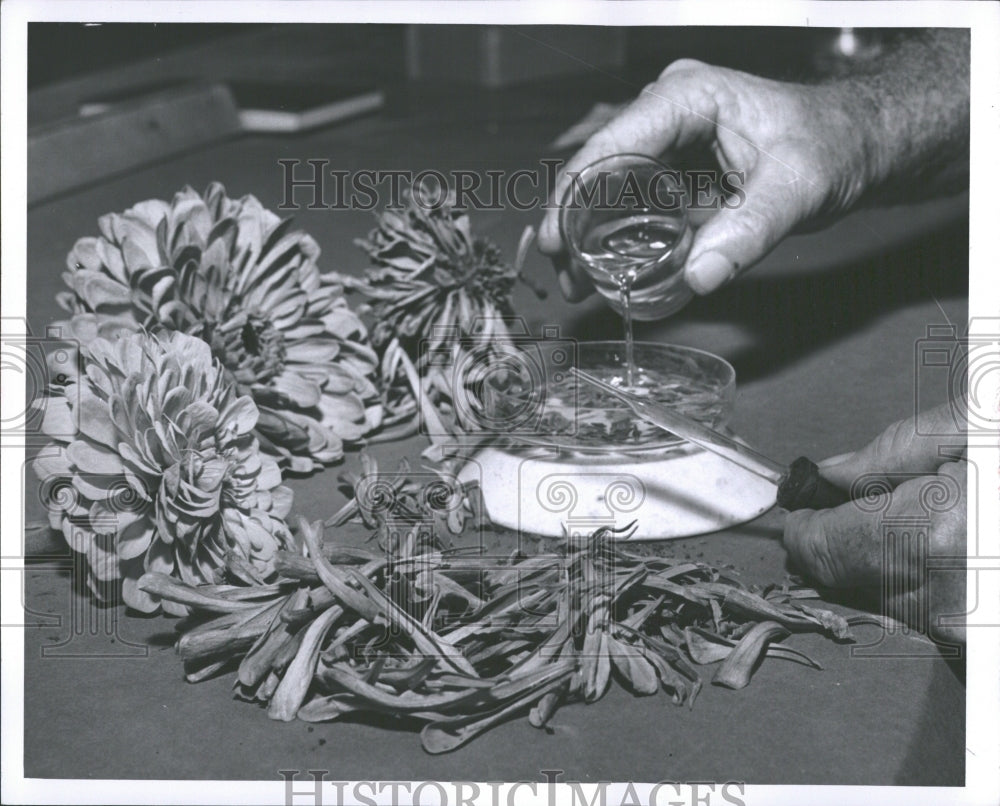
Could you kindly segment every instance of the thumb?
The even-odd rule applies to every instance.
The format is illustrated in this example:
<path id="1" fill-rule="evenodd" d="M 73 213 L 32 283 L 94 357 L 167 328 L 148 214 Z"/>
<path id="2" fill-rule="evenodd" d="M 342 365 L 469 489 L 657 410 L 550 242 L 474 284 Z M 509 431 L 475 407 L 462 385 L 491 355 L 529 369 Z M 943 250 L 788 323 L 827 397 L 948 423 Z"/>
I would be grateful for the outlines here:
<path id="1" fill-rule="evenodd" d="M 812 182 L 805 173 L 776 158 L 762 154 L 743 191 L 736 198 L 742 200 L 737 207 L 721 210 L 704 224 L 696 235 L 685 269 L 685 280 L 697 294 L 707 294 L 759 261 L 782 239 L 811 212 L 811 205 L 806 202 L 810 195 Z"/>
<path id="2" fill-rule="evenodd" d="M 892 476 L 902 474 L 930 474 L 936 472 L 944 463 L 963 456 L 967 437 L 960 429 L 960 424 L 966 420 L 958 402 L 951 402 L 894 423 L 866 446 L 855 452 L 837 456 L 820 463 L 819 467 L 824 477 L 846 491 L 862 476 L 885 479 L 890 487 L 894 487 Z"/>

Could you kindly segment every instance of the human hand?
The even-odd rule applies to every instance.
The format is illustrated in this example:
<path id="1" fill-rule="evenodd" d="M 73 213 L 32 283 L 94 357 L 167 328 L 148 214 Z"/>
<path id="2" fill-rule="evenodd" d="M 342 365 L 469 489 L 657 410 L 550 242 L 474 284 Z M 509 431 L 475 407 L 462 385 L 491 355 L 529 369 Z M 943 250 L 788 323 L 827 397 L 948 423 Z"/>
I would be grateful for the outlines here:
<path id="1" fill-rule="evenodd" d="M 561 172 L 539 233 L 539 249 L 552 257 L 564 295 L 572 301 L 581 299 L 594 290 L 583 272 L 568 260 L 559 233 L 557 201 L 561 200 L 573 174 L 597 159 L 626 151 L 654 156 L 699 144 L 711 146 L 722 170 L 745 171 L 744 201 L 732 209 L 721 209 L 697 231 L 685 266 L 685 280 L 697 294 L 707 294 L 761 259 L 794 228 L 821 214 L 846 210 L 863 193 L 869 173 L 863 132 L 837 89 L 779 82 L 690 60 L 680 60 L 670 65 L 629 107 L 589 139 Z"/>
<path id="2" fill-rule="evenodd" d="M 835 588 L 861 588 L 883 596 L 884 614 L 917 627 L 926 626 L 937 639 L 964 642 L 964 627 L 937 624 L 940 616 L 959 616 L 965 613 L 966 574 L 950 570 L 928 574 L 928 557 L 947 557 L 960 567 L 966 555 L 966 514 L 967 486 L 966 437 L 955 427 L 953 404 L 947 404 L 920 415 L 923 435 L 917 433 L 915 418 L 896 422 L 863 449 L 820 462 L 821 475 L 845 490 L 853 490 L 856 500 L 832 509 L 788 513 L 783 537 L 791 562 L 823 586 Z M 920 522 L 926 523 L 927 542 L 922 553 L 911 543 L 907 552 L 887 552 L 883 526 L 909 518 L 911 535 L 916 539 Z"/>

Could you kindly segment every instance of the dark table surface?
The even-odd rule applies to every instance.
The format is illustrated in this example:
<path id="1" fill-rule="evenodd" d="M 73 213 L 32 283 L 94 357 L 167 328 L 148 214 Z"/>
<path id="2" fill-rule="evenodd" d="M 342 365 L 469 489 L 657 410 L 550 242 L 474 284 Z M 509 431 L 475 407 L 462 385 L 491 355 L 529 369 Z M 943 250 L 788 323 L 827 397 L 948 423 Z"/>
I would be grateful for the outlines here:
<path id="1" fill-rule="evenodd" d="M 364 723 L 273 723 L 258 707 L 232 699 L 230 674 L 192 686 L 184 681 L 180 662 L 172 650 L 174 621 L 96 609 L 77 592 L 57 559 L 29 565 L 24 583 L 29 627 L 25 637 L 25 776 L 46 778 L 211 779 L 279 780 L 279 770 L 327 770 L 329 780 L 538 780 L 555 768 L 571 781 L 738 780 L 756 784 L 895 784 L 960 785 L 964 782 L 965 670 L 905 637 L 859 627 L 863 654 L 817 636 L 795 636 L 792 643 L 823 664 L 822 672 L 777 660 L 763 664 L 746 690 L 705 687 L 692 710 L 674 707 L 666 697 L 635 699 L 616 687 L 597 704 L 561 709 L 550 734 L 516 718 L 450 755 L 430 756 L 421 749 L 417 734 Z M 861 445 L 890 422 L 913 413 L 917 351 L 929 325 L 967 321 L 967 227 L 960 199 L 856 215 L 831 230 L 790 239 L 756 271 L 710 298 L 696 300 L 669 321 L 638 325 L 637 338 L 686 344 L 722 354 L 738 369 L 738 399 L 732 425 L 751 444 L 783 461 L 804 453 L 817 459 Z M 222 180 L 231 195 L 255 194 L 273 210 L 283 198 L 281 158 L 329 159 L 334 168 L 512 170 L 536 165 L 549 142 L 600 97 L 569 83 L 515 91 L 401 94 L 378 116 L 295 137 L 246 137 L 187 154 L 34 207 L 28 215 L 28 316 L 36 334 L 60 316 L 53 299 L 67 252 L 77 237 L 96 233 L 96 217 L 151 197 L 168 198 L 185 183 L 201 189 L 212 180 Z M 750 524 L 722 533 L 659 544 L 660 552 L 734 566 L 748 584 L 780 581 L 789 570 L 780 540 L 781 514 L 773 511 Z M 555 323 L 569 339 L 618 338 L 621 321 L 595 298 L 577 307 L 562 303 L 546 260 L 534 254 L 528 266 L 552 293 L 544 303 L 520 287 L 514 304 L 535 334 Z M 357 272 L 366 262 L 351 240 L 371 228 L 369 212 L 301 209 L 295 218 L 322 246 L 321 268 Z M 293 482 L 295 512 L 311 519 L 328 516 L 344 501 L 336 476 L 359 466 L 356 452 L 340 466 Z M 473 226 L 512 254 L 523 226 L 537 221 L 538 213 L 509 210 L 474 213 Z M 418 456 L 423 444 L 418 438 L 374 449 L 383 462 Z M 66 554 L 53 537 L 35 533 L 26 541 L 29 557 Z M 28 473 L 25 521 L 41 520 L 44 510 Z M 943 402 L 948 391 L 942 383 L 924 402 Z M 347 528 L 339 538 L 358 543 L 365 535 Z"/>

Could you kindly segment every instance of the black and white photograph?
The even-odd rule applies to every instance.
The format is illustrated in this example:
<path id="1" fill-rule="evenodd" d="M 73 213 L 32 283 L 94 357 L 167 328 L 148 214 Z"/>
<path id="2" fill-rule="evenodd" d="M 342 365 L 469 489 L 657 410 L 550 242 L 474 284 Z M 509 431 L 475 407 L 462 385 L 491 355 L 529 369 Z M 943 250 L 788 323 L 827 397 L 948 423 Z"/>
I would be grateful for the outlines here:
<path id="1" fill-rule="evenodd" d="M 12 1 L 3 4 L 3 450 L 3 803 L 545 804 L 676 806 L 826 803 L 989 804 L 1000 801 L 1000 495 L 1000 306 L 997 165 L 1000 5 L 989 3 L 386 2 L 118 3 Z"/>

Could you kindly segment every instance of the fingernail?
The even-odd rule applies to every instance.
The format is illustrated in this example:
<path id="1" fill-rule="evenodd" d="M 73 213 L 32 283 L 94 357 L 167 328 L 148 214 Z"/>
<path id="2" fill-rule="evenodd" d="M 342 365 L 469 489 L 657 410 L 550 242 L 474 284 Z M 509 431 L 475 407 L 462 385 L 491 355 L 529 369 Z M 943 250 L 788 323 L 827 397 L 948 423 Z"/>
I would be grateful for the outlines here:
<path id="1" fill-rule="evenodd" d="M 848 452 L 825 459 L 817 463 L 817 467 L 825 469 L 830 468 L 838 465 L 844 462 L 851 457 L 854 453 Z"/>
<path id="2" fill-rule="evenodd" d="M 564 296 L 568 299 L 574 295 L 575 291 L 573 280 L 568 271 L 561 271 L 557 273 L 558 281 Z"/>
<path id="3" fill-rule="evenodd" d="M 544 217 L 538 227 L 538 236 L 536 240 L 536 247 L 544 254 L 551 254 L 557 251 L 561 246 L 561 242 L 557 228 L 553 224 L 549 217 Z"/>
<path id="4" fill-rule="evenodd" d="M 712 292 L 729 279 L 734 274 L 734 268 L 732 263 L 729 259 L 717 252 L 706 252 L 695 258 L 687 267 L 685 273 L 685 278 L 689 286 L 697 293 L 702 295 Z"/>

